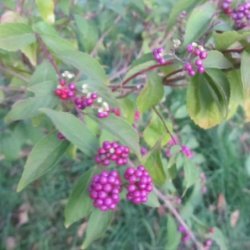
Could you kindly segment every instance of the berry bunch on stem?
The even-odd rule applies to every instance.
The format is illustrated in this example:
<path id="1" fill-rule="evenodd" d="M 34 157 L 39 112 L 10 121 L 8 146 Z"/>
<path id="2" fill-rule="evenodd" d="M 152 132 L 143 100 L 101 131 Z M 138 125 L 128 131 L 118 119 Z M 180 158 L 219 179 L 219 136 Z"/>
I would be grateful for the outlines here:
<path id="1" fill-rule="evenodd" d="M 196 43 L 191 43 L 193 44 L 189 44 L 186 49 L 188 53 L 191 57 L 189 61 L 185 63 L 184 68 L 184 69 L 188 74 L 188 75 L 192 77 L 196 75 L 197 73 L 202 74 L 205 72 L 205 68 L 203 62 L 207 57 L 207 52 L 204 48 L 203 46 L 199 45 Z"/>
<path id="2" fill-rule="evenodd" d="M 119 195 L 122 189 L 122 183 L 118 172 L 116 171 L 103 171 L 103 172 L 99 174 L 94 176 L 90 185 L 89 191 L 90 197 L 93 201 L 93 206 L 103 211 L 114 210 L 117 206 L 120 201 L 120 197 Z"/>
<path id="3" fill-rule="evenodd" d="M 116 163 L 116 165 L 120 166 L 125 165 L 129 162 L 128 161 L 130 150 L 127 146 L 122 145 L 117 142 L 104 141 L 101 148 L 98 149 L 98 152 L 95 159 L 97 164 L 99 164 L 103 166 L 109 166 L 112 161 Z"/>
<path id="4" fill-rule="evenodd" d="M 164 49 L 162 48 L 157 48 L 153 50 L 153 54 L 154 58 L 155 59 L 157 63 L 162 64 L 163 64 L 167 61 L 164 59 Z"/>
<path id="5" fill-rule="evenodd" d="M 127 191 L 128 189 L 127 198 L 128 200 L 135 204 L 139 204 L 144 203 L 147 201 L 149 193 L 153 190 L 152 178 L 150 177 L 148 172 L 145 168 L 145 167 L 141 165 L 136 168 L 127 168 L 127 169 L 124 174 L 125 178 L 128 182 Z"/>

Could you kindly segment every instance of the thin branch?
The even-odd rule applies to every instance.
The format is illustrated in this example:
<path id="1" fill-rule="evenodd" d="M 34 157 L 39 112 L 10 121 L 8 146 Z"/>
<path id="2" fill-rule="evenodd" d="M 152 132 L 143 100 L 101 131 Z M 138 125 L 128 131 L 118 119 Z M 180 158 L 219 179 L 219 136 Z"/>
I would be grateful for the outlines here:
<path id="1" fill-rule="evenodd" d="M 185 76 L 179 76 L 171 79 L 167 79 L 164 83 L 163 81 L 163 85 L 170 86 L 178 86 L 179 85 L 180 87 L 180 84 L 176 85 L 172 83 L 176 83 L 174 82 L 179 81 L 185 79 Z M 182 86 L 184 86 L 187 84 L 182 84 Z"/>
<path id="2" fill-rule="evenodd" d="M 154 191 L 157 197 L 163 202 L 165 206 L 172 214 L 175 217 L 179 224 L 180 224 L 183 226 L 190 237 L 198 250 L 202 250 L 203 248 L 202 244 L 197 240 L 195 235 L 194 235 L 192 231 L 188 226 L 179 213 L 176 209 L 167 198 L 167 197 L 156 188 L 154 188 Z"/>
<path id="3" fill-rule="evenodd" d="M 171 77 L 172 76 L 179 73 L 183 71 L 183 68 L 176 70 L 170 73 L 164 77 L 164 81 Z"/>
<path id="4" fill-rule="evenodd" d="M 112 89 L 113 92 L 120 88 L 121 88 L 129 82 L 138 76 L 145 73 L 153 70 L 159 68 L 167 66 L 173 64 L 174 61 L 172 60 L 167 61 L 166 63 L 162 64 L 156 64 L 142 70 L 134 74 L 125 80 L 120 84 L 116 86 Z"/>
<path id="5" fill-rule="evenodd" d="M 222 53 L 242 53 L 244 50 L 244 48 L 237 48 L 233 49 L 223 50 Z"/>

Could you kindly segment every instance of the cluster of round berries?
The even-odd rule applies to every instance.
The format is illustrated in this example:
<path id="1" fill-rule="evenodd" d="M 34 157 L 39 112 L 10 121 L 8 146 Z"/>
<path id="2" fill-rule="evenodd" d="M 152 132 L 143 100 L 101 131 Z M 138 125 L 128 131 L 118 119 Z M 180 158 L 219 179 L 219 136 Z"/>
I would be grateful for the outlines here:
<path id="1" fill-rule="evenodd" d="M 154 59 L 158 62 L 156 63 L 163 64 L 167 61 L 164 59 L 164 49 L 162 48 L 157 48 L 153 50 L 153 53 Z"/>
<path id="2" fill-rule="evenodd" d="M 224 12 L 224 13 L 231 17 L 234 21 L 235 26 L 237 29 L 241 29 L 244 28 L 250 24 L 250 1 L 240 4 L 235 8 L 232 7 L 233 0 L 224 0 L 221 6 Z"/>
<path id="3" fill-rule="evenodd" d="M 104 141 L 101 148 L 98 149 L 98 152 L 95 159 L 98 164 L 105 166 L 109 166 L 111 162 L 112 161 L 113 161 L 119 166 L 125 165 L 129 162 L 128 161 L 130 150 L 127 146 L 122 145 L 117 142 L 114 142 Z"/>
<path id="4" fill-rule="evenodd" d="M 62 79 L 57 87 L 55 91 L 55 95 L 59 97 L 62 100 L 69 100 L 73 102 L 77 110 L 78 109 L 83 110 L 89 107 L 93 106 L 97 111 L 97 117 L 100 118 L 104 118 L 108 117 L 111 112 L 112 112 L 116 114 L 116 109 L 110 109 L 110 108 L 107 102 L 103 101 L 102 97 L 98 97 L 97 93 L 88 91 L 88 87 L 85 83 L 84 85 L 83 83 L 81 93 L 79 96 L 75 83 L 71 83 L 67 84 L 66 80 Z"/>
<path id="5" fill-rule="evenodd" d="M 76 85 L 73 83 L 69 83 L 68 85 L 64 79 L 63 79 L 61 80 L 60 80 L 59 84 L 56 89 L 55 91 L 55 95 L 57 96 L 62 100 L 68 100 L 74 97 L 76 93 Z"/>
<path id="6" fill-rule="evenodd" d="M 120 201 L 120 197 L 119 195 L 122 189 L 122 184 L 121 179 L 118 172 L 116 171 L 103 171 L 103 172 L 99 174 L 94 176 L 90 185 L 89 191 L 90 197 L 93 201 L 93 206 L 103 211 L 111 210 L 115 209 Z"/>
<path id="7" fill-rule="evenodd" d="M 231 15 L 234 21 L 235 25 L 236 28 L 239 29 L 245 28 L 246 26 L 250 25 L 250 3 L 248 0 L 248 2 L 238 5 L 237 8 L 236 8 L 233 10 Z"/>
<path id="8" fill-rule="evenodd" d="M 90 93 L 87 95 L 79 96 L 74 99 L 75 106 L 79 109 L 84 110 L 84 109 L 93 105 L 95 101 L 98 97 L 96 93 Z"/>
<path id="9" fill-rule="evenodd" d="M 136 168 L 127 168 L 124 175 L 125 178 L 129 183 L 127 187 L 127 191 L 128 191 L 127 195 L 127 199 L 133 203 L 135 204 L 139 204 L 147 202 L 148 194 L 153 190 L 152 179 L 149 175 L 148 171 L 144 168 L 145 167 L 141 165 Z"/>
<path id="10" fill-rule="evenodd" d="M 95 105 L 94 108 L 98 109 L 97 110 L 97 117 L 100 118 L 105 118 L 109 116 L 110 110 L 108 103 L 106 102 L 100 97 L 95 93 L 91 92 L 88 90 L 88 86 L 85 84 L 83 84 L 82 87 L 81 96 L 76 97 L 74 101 L 77 108 L 80 109 L 84 110 L 86 108 Z"/>
<path id="11" fill-rule="evenodd" d="M 93 202 L 94 207 L 98 208 L 102 211 L 114 210 L 117 206 L 120 201 L 120 194 L 122 190 L 122 183 L 121 178 L 118 171 L 113 170 L 111 171 L 104 171 L 101 173 L 94 176 L 90 184 L 89 191 L 89 195 Z M 125 172 L 124 177 L 128 182 L 127 191 L 128 189 L 127 198 L 131 203 L 138 204 L 144 203 L 147 201 L 149 193 L 152 191 L 153 187 L 152 180 L 149 174 L 145 168 L 141 165 L 136 168 L 128 168 Z"/>
<path id="12" fill-rule="evenodd" d="M 206 71 L 205 70 L 203 63 L 203 59 L 204 61 L 207 57 L 207 52 L 204 48 L 203 46 L 199 45 L 196 43 L 192 43 L 187 46 L 187 52 L 192 56 L 193 56 L 192 61 L 185 63 L 184 68 L 184 69 L 188 74 L 188 75 L 192 77 L 196 75 L 196 73 L 202 74 Z"/>

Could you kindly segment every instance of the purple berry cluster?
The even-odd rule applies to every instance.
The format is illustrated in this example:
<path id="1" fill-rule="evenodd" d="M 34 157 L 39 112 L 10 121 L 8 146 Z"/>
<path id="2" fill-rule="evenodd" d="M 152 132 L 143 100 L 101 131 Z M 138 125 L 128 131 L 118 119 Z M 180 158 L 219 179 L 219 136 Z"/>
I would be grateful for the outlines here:
<path id="1" fill-rule="evenodd" d="M 56 96 L 62 100 L 68 100 L 74 97 L 76 93 L 76 87 L 74 83 L 69 83 L 68 85 L 64 79 L 61 79 L 59 83 L 59 84 L 54 92 Z"/>
<path id="2" fill-rule="evenodd" d="M 155 59 L 157 63 L 162 64 L 163 64 L 167 61 L 164 59 L 164 49 L 162 48 L 157 48 L 153 50 L 153 54 L 154 58 Z"/>
<path id="3" fill-rule="evenodd" d="M 232 6 L 233 0 L 224 0 L 221 6 L 223 12 L 232 18 L 234 22 L 234 24 L 237 29 L 241 29 L 247 27 L 249 24 L 250 26 L 250 1 L 247 1 L 236 6 L 236 8 L 233 8 Z"/>
<path id="4" fill-rule="evenodd" d="M 101 148 L 98 149 L 98 152 L 95 159 L 97 163 L 103 166 L 109 166 L 112 160 L 114 162 L 119 166 L 125 165 L 129 162 L 128 161 L 130 150 L 127 146 L 122 145 L 117 142 L 104 141 Z"/>
<path id="5" fill-rule="evenodd" d="M 67 84 L 66 80 L 62 79 L 54 92 L 57 97 L 64 101 L 70 101 L 74 104 L 75 108 L 79 110 L 83 110 L 89 107 L 93 107 L 97 112 L 97 117 L 100 118 L 105 118 L 109 116 L 115 109 L 110 109 L 109 104 L 106 102 L 100 97 L 99 97 L 97 93 L 88 91 L 88 86 L 85 84 L 82 85 L 82 90 L 80 91 L 77 90 L 75 83 L 71 83 Z"/>
<path id="6" fill-rule="evenodd" d="M 196 73 L 202 74 L 205 72 L 205 68 L 203 64 L 203 62 L 207 57 L 207 52 L 204 48 L 203 46 L 199 45 L 196 43 L 192 43 L 187 46 L 187 51 L 191 56 L 192 57 L 191 60 L 184 65 L 184 69 L 188 74 L 188 75 L 192 77 L 196 75 Z"/>
<path id="7" fill-rule="evenodd" d="M 249 1 L 238 5 L 232 12 L 231 15 L 234 21 L 235 25 L 235 26 L 237 29 L 241 29 L 247 27 L 249 24 L 250 26 L 250 3 Z"/>
<path id="8" fill-rule="evenodd" d="M 98 97 L 99 96 L 95 93 L 90 93 L 87 95 L 79 96 L 74 99 L 75 106 L 79 109 L 84 110 L 84 109 L 93 105 L 95 101 Z"/>
<path id="9" fill-rule="evenodd" d="M 94 176 L 90 185 L 89 192 L 90 197 L 93 201 L 94 206 L 102 211 L 114 210 L 117 206 L 120 201 L 120 196 L 119 196 L 122 189 L 122 184 L 121 179 L 118 172 L 113 170 L 114 171 L 104 171 L 101 173 Z"/>
<path id="10" fill-rule="evenodd" d="M 136 168 L 127 168 L 124 175 L 125 178 L 129 183 L 127 187 L 128 192 L 127 195 L 127 199 L 133 203 L 135 204 L 139 204 L 144 203 L 147 201 L 149 193 L 151 192 L 153 188 L 152 179 L 149 174 L 147 170 L 144 168 L 145 167 L 141 165 Z"/>

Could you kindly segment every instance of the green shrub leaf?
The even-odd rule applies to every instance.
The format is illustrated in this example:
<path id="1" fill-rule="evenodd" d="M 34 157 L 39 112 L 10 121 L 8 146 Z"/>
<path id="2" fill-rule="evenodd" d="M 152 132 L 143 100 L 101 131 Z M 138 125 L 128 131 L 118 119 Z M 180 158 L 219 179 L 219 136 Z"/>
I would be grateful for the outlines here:
<path id="1" fill-rule="evenodd" d="M 26 24 L 22 23 L 7 23 L 3 24 L 0 24 L 0 48 L 9 51 L 16 51 L 24 48 L 35 41 L 35 37 L 33 33 L 31 28 Z"/>
<path id="2" fill-rule="evenodd" d="M 149 110 L 151 108 L 160 102 L 163 97 L 164 93 L 164 89 L 161 78 L 155 73 L 151 73 L 148 77 L 148 81 L 139 95 L 137 99 L 137 106 L 140 112 L 142 112 L 142 113 Z"/>
<path id="3" fill-rule="evenodd" d="M 55 134 L 53 134 L 44 137 L 35 145 L 30 154 L 26 162 L 22 176 L 18 184 L 17 190 L 18 192 L 22 190 L 29 184 L 35 180 L 42 176 L 55 167 L 57 162 L 61 159 L 69 144 L 67 141 L 61 142 L 63 141 L 58 140 Z"/>
<path id="4" fill-rule="evenodd" d="M 40 13 L 40 14 L 45 21 L 49 23 L 54 23 L 55 19 L 54 10 L 55 5 L 53 0 L 36 0 L 36 4 Z"/>
<path id="5" fill-rule="evenodd" d="M 64 214 L 65 218 L 65 226 L 68 227 L 72 224 L 80 219 L 87 217 L 91 212 L 92 208 L 93 208 L 91 198 L 90 200 L 88 191 L 89 185 L 93 172 L 93 168 L 91 168 L 80 177 L 73 188 L 73 189 L 69 197 L 65 210 Z"/>
<path id="6" fill-rule="evenodd" d="M 65 112 L 56 111 L 49 109 L 41 109 L 42 112 L 48 116 L 59 131 L 70 141 L 75 145 L 84 153 L 89 156 L 92 156 L 96 151 L 98 144 L 98 142 L 96 136 L 90 131 L 86 125 L 73 115 L 69 113 Z"/>
<path id="7" fill-rule="evenodd" d="M 206 3 L 195 8 L 192 12 L 187 21 L 186 28 L 186 33 L 185 31 L 183 46 L 187 46 L 188 44 L 193 42 L 200 38 L 207 30 L 214 14 L 215 14 L 216 10 L 215 5 L 209 2 Z"/>
<path id="8" fill-rule="evenodd" d="M 139 157 L 140 157 L 139 137 L 133 127 L 129 125 L 127 121 L 120 117 L 114 116 L 116 115 L 111 114 L 108 118 L 103 119 L 99 119 L 95 117 L 91 116 L 93 120 L 98 120 L 99 123 L 101 128 L 105 129 L 120 140 L 121 143 L 123 143 L 129 147 L 130 147 L 133 152 Z"/>
<path id="9" fill-rule="evenodd" d="M 89 247 L 92 242 L 102 236 L 105 232 L 107 228 L 111 222 L 113 216 L 113 212 L 103 212 L 98 210 L 94 210 L 91 215 L 88 221 L 88 226 L 85 239 L 82 245 L 81 249 L 85 249 Z"/>
<path id="10" fill-rule="evenodd" d="M 241 62 L 241 76 L 243 87 L 243 91 L 245 98 L 250 98 L 250 72 L 249 68 L 250 64 L 250 53 L 246 52 L 243 52 Z"/>

